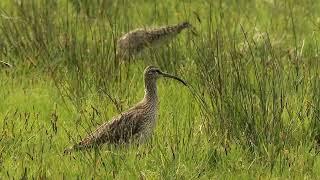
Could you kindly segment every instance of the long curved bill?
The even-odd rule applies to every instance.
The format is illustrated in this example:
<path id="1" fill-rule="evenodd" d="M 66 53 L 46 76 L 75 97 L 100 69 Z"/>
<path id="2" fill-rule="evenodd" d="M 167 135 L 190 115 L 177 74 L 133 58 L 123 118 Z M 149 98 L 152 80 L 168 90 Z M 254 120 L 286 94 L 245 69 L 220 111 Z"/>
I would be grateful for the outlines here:
<path id="1" fill-rule="evenodd" d="M 162 76 L 165 77 L 171 78 L 176 80 L 179 81 L 186 86 L 187 86 L 187 83 L 183 80 L 180 78 L 170 74 L 163 72 L 161 72 Z"/>

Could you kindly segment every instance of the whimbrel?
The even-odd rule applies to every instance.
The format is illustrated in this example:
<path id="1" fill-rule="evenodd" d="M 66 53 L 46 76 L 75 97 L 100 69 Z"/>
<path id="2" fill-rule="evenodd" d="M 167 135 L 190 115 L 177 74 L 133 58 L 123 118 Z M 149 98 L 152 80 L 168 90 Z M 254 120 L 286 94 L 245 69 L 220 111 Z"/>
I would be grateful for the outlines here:
<path id="1" fill-rule="evenodd" d="M 79 143 L 65 150 L 65 153 L 70 152 L 73 150 L 79 150 L 101 145 L 105 143 L 110 144 L 124 144 L 135 143 L 139 144 L 144 142 L 152 135 L 156 122 L 157 117 L 156 117 L 158 101 L 157 91 L 157 87 L 156 82 L 159 77 L 165 77 L 174 79 L 179 81 L 185 85 L 187 85 L 185 81 L 177 77 L 161 71 L 159 68 L 153 66 L 149 66 L 145 69 L 144 74 L 145 94 L 143 99 L 138 103 L 134 106 L 128 110 L 115 117 L 110 121 L 105 123 L 98 127 L 95 131 L 90 134 Z"/>
<path id="2" fill-rule="evenodd" d="M 142 28 L 131 31 L 130 32 L 125 34 L 121 37 L 119 39 L 117 42 L 117 57 L 124 59 L 126 59 L 144 50 L 145 48 L 150 47 L 154 47 L 169 41 L 172 39 L 184 29 L 188 28 L 192 28 L 192 25 L 188 22 L 183 22 L 178 24 L 170 26 L 167 26 L 151 29 Z M 195 32 L 191 29 L 194 34 Z"/>

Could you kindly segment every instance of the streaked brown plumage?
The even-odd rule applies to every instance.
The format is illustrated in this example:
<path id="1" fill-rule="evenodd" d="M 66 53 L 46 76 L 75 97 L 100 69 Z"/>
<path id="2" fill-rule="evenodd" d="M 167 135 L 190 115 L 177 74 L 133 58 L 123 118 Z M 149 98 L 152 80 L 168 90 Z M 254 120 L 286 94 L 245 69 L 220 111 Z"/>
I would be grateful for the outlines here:
<path id="1" fill-rule="evenodd" d="M 115 117 L 110 121 L 103 124 L 79 143 L 70 148 L 65 150 L 65 152 L 69 152 L 73 150 L 79 150 L 89 148 L 94 146 L 98 146 L 105 143 L 114 144 L 127 144 L 133 142 L 142 143 L 151 136 L 156 122 L 156 117 L 158 100 L 157 93 L 157 87 L 156 82 L 159 77 L 166 77 L 175 79 L 181 82 L 185 85 L 187 84 L 178 77 L 168 74 L 153 66 L 148 66 L 144 72 L 145 94 L 143 99 L 138 103 L 127 111 L 126 111 Z"/>
<path id="2" fill-rule="evenodd" d="M 176 25 L 160 27 L 159 28 L 149 29 L 142 28 L 131 31 L 127 33 L 118 39 L 117 44 L 117 57 L 124 59 L 128 58 L 136 54 L 137 54 L 147 47 L 154 47 L 163 43 L 167 42 L 172 39 L 184 29 L 188 28 L 192 28 L 192 25 L 188 22 L 183 22 L 181 23 Z"/>

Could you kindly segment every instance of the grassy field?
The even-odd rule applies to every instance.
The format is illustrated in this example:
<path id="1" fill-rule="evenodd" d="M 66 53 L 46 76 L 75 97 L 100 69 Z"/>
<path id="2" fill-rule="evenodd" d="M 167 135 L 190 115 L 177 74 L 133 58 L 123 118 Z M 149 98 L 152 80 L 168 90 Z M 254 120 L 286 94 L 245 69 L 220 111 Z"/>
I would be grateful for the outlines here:
<path id="1" fill-rule="evenodd" d="M 92 179 L 255 179 L 285 178 L 290 179 L 320 179 L 320 172 L 320 80 L 319 34 L 320 30 L 320 1 L 306 0 L 299 1 L 293 0 L 278 1 L 272 0 L 227 0 L 223 1 L 195 0 L 114 0 L 34 0 L 22 1 L 0 0 L 0 60 L 11 63 L 13 68 L 0 67 L 0 179 L 25 178 L 50 179 L 75 178 Z M 68 155 L 63 154 L 64 149 L 79 140 L 100 124 L 139 101 L 143 96 L 143 69 L 149 65 L 155 65 L 168 72 L 178 75 L 192 85 L 191 90 L 176 82 L 162 79 L 158 82 L 160 98 L 157 126 L 150 142 L 139 147 L 117 148 L 105 145 L 100 149 L 78 152 Z M 115 42 L 122 34 L 135 28 L 179 23 L 186 20 L 193 24 L 198 33 L 198 37 L 186 30 L 169 44 L 145 51 L 130 62 L 119 65 L 115 57 Z"/>

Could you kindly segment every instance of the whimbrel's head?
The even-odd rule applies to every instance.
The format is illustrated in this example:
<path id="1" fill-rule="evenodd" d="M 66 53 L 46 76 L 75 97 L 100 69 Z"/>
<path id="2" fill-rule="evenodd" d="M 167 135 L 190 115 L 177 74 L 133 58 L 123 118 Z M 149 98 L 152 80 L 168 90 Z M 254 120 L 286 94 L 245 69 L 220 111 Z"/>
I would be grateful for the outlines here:
<path id="1" fill-rule="evenodd" d="M 187 21 L 185 21 L 181 23 L 181 26 L 185 28 L 189 28 L 194 27 Z"/>
<path id="2" fill-rule="evenodd" d="M 145 69 L 144 74 L 145 80 L 148 81 L 152 82 L 153 80 L 154 82 L 160 77 L 165 77 L 174 79 L 180 82 L 185 85 L 187 85 L 185 81 L 178 77 L 167 73 L 165 72 L 163 72 L 158 68 L 154 66 L 149 66 Z"/>
<path id="3" fill-rule="evenodd" d="M 182 28 L 182 29 L 189 28 L 191 30 L 192 34 L 196 35 L 197 36 L 198 35 L 197 30 L 191 25 L 193 24 L 191 24 L 187 21 L 182 22 L 180 25 Z"/>

